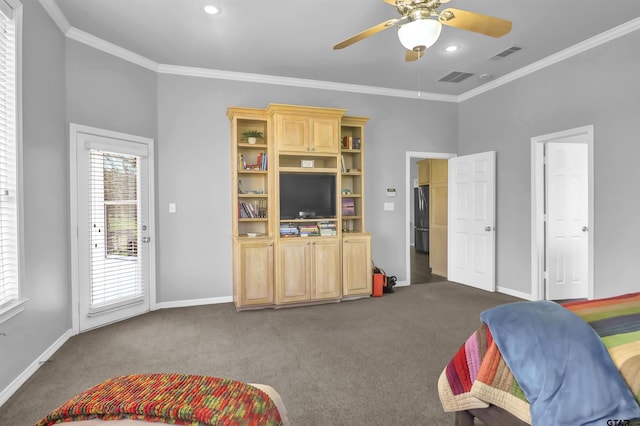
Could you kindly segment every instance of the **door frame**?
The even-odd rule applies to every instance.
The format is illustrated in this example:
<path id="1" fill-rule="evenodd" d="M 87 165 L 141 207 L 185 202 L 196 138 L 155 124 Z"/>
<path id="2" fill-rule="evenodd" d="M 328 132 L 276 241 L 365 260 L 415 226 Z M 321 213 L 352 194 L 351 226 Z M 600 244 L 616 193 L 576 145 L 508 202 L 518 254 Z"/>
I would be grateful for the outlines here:
<path id="1" fill-rule="evenodd" d="M 148 245 L 149 255 L 149 296 L 150 310 L 157 310 L 156 297 L 156 275 L 155 254 L 156 250 L 155 217 L 155 184 L 154 161 L 154 139 L 122 133 L 78 124 L 70 123 L 69 132 L 69 161 L 70 183 L 70 224 L 71 286 L 72 334 L 77 335 L 80 331 L 79 304 L 79 275 L 78 271 L 79 265 L 78 217 L 77 213 L 78 209 L 77 162 L 77 152 L 78 134 L 88 134 L 144 144 L 148 147 L 149 159 L 149 221 L 148 225 L 150 241 Z"/>
<path id="2" fill-rule="evenodd" d="M 531 270 L 532 274 L 531 293 L 533 300 L 544 300 L 546 296 L 544 277 L 545 251 L 546 247 L 545 238 L 545 214 L 544 210 L 545 196 L 544 145 L 552 142 L 575 143 L 586 143 L 588 147 L 588 252 L 588 300 L 594 299 L 594 239 L 593 235 L 594 229 L 594 125 L 588 125 L 580 127 L 538 136 L 531 138 Z M 576 141 L 575 138 L 582 138 L 586 141 Z"/>
<path id="3" fill-rule="evenodd" d="M 411 167 L 412 161 L 427 159 L 448 159 L 458 156 L 454 153 L 430 152 L 406 151 L 405 156 L 405 261 L 405 272 L 406 280 L 397 282 L 396 286 L 408 286 L 411 282 L 411 260 L 410 256 L 411 226 L 411 198 L 413 195 L 413 182 L 411 178 Z"/>

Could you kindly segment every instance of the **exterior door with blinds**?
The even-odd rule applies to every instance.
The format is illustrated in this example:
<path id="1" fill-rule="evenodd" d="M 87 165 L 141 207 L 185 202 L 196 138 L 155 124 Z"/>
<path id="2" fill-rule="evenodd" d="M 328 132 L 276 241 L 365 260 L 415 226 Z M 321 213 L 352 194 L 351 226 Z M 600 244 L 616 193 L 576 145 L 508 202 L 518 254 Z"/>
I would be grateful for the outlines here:
<path id="1" fill-rule="evenodd" d="M 150 308 L 149 280 L 150 276 L 149 177 L 149 146 L 143 143 L 105 137 L 92 134 L 77 133 L 76 139 L 77 169 L 78 287 L 79 331 L 87 330 L 143 313 L 148 312 Z"/>

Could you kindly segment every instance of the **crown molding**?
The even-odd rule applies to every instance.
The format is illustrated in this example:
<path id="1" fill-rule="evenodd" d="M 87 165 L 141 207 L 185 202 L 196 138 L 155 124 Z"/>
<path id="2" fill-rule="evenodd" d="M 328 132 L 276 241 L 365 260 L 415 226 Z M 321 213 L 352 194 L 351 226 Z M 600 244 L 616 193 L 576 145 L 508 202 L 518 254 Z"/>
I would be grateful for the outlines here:
<path id="1" fill-rule="evenodd" d="M 55 0 L 38 0 L 61 30 L 65 36 L 99 50 L 158 73 L 195 77 L 238 81 L 345 92 L 421 100 L 451 102 L 459 103 L 489 91 L 600 45 L 640 29 L 640 18 L 634 19 L 554 54 L 459 95 L 447 95 L 424 92 L 315 80 L 247 73 L 165 64 L 160 64 L 150 59 L 71 26 Z"/>
<path id="2" fill-rule="evenodd" d="M 62 11 L 59 7 L 55 0 L 39 0 L 40 3 L 56 24 L 58 26 L 62 33 L 66 35 L 69 30 L 71 29 L 71 25 Z"/>
<path id="3" fill-rule="evenodd" d="M 634 19 L 581 42 L 547 57 L 503 76 L 493 81 L 459 95 L 457 101 L 462 102 L 503 85 L 521 78 L 527 75 L 567 59 L 571 57 L 640 29 L 640 17 Z"/>
<path id="4" fill-rule="evenodd" d="M 87 45 L 119 58 L 155 72 L 157 72 L 159 67 L 158 63 L 138 54 L 97 37 L 74 27 L 72 27 L 67 31 L 66 36 L 69 38 Z"/>
<path id="5" fill-rule="evenodd" d="M 273 76 L 260 74 L 246 73 L 182 66 L 160 64 L 158 67 L 158 72 L 164 74 L 237 81 L 256 83 L 308 88 L 322 90 L 329 90 L 354 93 L 405 98 L 451 102 L 456 102 L 457 100 L 455 96 L 430 93 L 420 93 L 413 91 L 342 83 L 286 77 Z"/>

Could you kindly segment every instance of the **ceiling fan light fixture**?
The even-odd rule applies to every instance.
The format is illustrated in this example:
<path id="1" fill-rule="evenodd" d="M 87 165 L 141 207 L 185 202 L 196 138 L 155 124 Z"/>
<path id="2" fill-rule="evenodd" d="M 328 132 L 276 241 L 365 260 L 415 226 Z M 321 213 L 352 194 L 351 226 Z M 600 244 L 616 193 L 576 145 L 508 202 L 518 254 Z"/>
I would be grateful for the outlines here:
<path id="1" fill-rule="evenodd" d="M 406 49 L 411 50 L 421 51 L 430 47 L 437 41 L 441 33 L 442 25 L 439 21 L 431 19 L 419 19 L 403 25 L 398 29 L 398 36 L 401 43 Z"/>

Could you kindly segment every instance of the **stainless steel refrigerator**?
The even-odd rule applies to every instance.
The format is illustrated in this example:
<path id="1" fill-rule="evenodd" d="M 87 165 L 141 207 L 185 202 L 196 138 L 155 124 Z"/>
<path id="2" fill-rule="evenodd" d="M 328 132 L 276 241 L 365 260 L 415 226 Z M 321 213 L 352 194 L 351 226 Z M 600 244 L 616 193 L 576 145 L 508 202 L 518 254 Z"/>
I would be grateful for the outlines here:
<path id="1" fill-rule="evenodd" d="M 415 234 L 415 250 L 420 252 L 429 253 L 429 185 L 414 188 L 414 212 Z"/>

